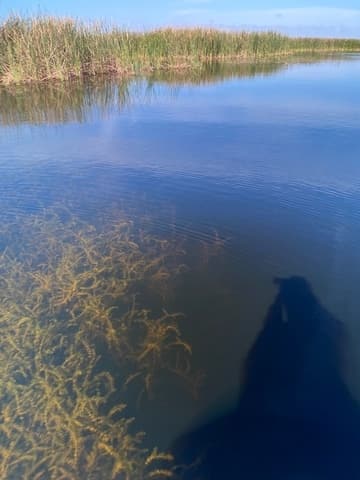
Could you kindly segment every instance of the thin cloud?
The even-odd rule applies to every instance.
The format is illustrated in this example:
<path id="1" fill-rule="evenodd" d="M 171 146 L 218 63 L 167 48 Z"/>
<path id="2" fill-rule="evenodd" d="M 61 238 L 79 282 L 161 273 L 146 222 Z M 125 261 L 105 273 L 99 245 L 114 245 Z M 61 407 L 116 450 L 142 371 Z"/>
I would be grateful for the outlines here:
<path id="1" fill-rule="evenodd" d="M 245 10 L 238 9 L 231 11 L 218 10 L 214 8 L 190 8 L 185 8 L 179 9 L 174 13 L 176 17 L 188 23 L 205 24 L 209 23 L 224 26 L 248 26 L 256 28 L 269 28 L 274 27 L 278 29 L 305 28 L 314 30 L 313 33 L 316 34 L 316 28 L 322 29 L 332 27 L 339 28 L 346 33 L 346 31 L 352 32 L 356 31 L 360 32 L 360 9 L 355 9 L 324 7 L 304 7 L 276 9 L 249 10 Z M 185 0 L 190 2 L 202 1 L 200 0 Z"/>
<path id="2" fill-rule="evenodd" d="M 179 0 L 179 3 L 183 4 L 200 5 L 207 5 L 212 3 L 212 0 Z"/>
<path id="3" fill-rule="evenodd" d="M 341 22 L 346 22 L 351 25 L 360 24 L 360 10 L 356 9 L 330 8 L 328 7 L 309 7 L 305 8 L 266 9 L 262 10 L 248 10 L 233 12 L 231 16 L 225 15 L 228 18 L 235 17 L 249 23 L 260 24 L 266 24 L 275 20 L 285 26 L 302 24 L 303 25 L 312 25 L 316 24 L 325 25 L 335 25 Z"/>
<path id="4" fill-rule="evenodd" d="M 187 9 L 179 9 L 174 12 L 176 17 L 191 17 L 199 15 L 205 15 L 203 14 L 210 15 L 214 15 L 214 12 L 211 10 L 200 8 L 189 8 Z"/>

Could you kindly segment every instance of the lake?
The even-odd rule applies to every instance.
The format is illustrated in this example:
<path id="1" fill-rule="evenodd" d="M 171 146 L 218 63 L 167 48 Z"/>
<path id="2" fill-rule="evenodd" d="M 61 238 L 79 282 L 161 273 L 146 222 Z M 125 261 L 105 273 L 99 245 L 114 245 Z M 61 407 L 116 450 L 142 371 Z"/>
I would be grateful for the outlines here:
<path id="1" fill-rule="evenodd" d="M 0 88 L 0 172 L 2 308 L 14 315 L 3 324 L 4 338 L 15 338 L 16 347 L 6 340 L 2 359 L 14 358 L 0 375 L 9 375 L 22 397 L 38 376 L 40 363 L 70 374 L 70 338 L 87 338 L 95 353 L 81 354 L 95 372 L 110 372 L 115 381 L 108 398 L 102 379 L 95 391 L 114 404 L 127 403 L 126 416 L 134 416 L 136 430 L 146 431 L 145 446 L 167 449 L 180 435 L 235 407 L 246 373 L 246 359 L 264 324 L 264 319 L 280 288 L 274 278 L 302 277 L 311 285 L 318 303 L 338 321 L 343 331 L 341 379 L 354 399 L 360 400 L 360 296 L 358 292 L 360 277 L 360 56 L 350 54 L 331 58 L 255 65 L 212 65 L 196 73 L 171 73 L 124 81 L 106 78 L 79 83 Z M 34 333 L 39 326 L 59 340 L 48 340 L 47 357 L 37 361 L 43 340 Z M 26 349 L 21 319 L 27 317 L 33 326 Z M 26 470 L 9 465 L 8 478 L 18 478 Z M 33 421 L 23 412 L 16 422 L 35 429 Z M 136 308 L 134 331 L 128 332 L 130 310 Z M 2 408 L 14 401 L 10 390 L 2 395 Z M 122 328 L 134 345 L 120 345 Z M 92 301 L 97 304 L 84 321 L 83 312 Z M 29 448 L 24 439 L 18 446 L 23 455 Z M 78 398 L 73 385 L 68 391 L 69 398 Z M 47 380 L 56 397 L 56 381 Z M 63 435 L 63 442 L 71 442 L 71 436 Z M 30 361 L 32 372 L 23 373 Z M 34 476 L 42 466 L 33 466 Z"/>

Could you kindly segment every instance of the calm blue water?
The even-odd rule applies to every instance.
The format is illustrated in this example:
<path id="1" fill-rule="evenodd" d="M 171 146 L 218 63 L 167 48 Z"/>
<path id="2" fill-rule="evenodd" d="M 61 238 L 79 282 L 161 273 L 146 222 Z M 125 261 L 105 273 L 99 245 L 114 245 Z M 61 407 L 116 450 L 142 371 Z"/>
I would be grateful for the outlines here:
<path id="1" fill-rule="evenodd" d="M 193 364 L 207 374 L 198 400 L 173 394 L 165 385 L 158 399 L 144 404 L 137 415 L 153 443 L 166 446 L 188 428 L 236 403 L 246 355 L 260 331 L 267 311 L 277 292 L 273 277 L 302 276 L 308 281 L 321 304 L 344 324 L 347 333 L 344 375 L 349 389 L 360 400 L 360 298 L 358 291 L 360 276 L 360 57 L 349 55 L 339 59 L 316 63 L 276 66 L 253 76 L 209 77 L 199 84 L 173 79 L 136 80 L 128 85 L 125 100 L 119 93 L 120 87 L 116 83 L 94 84 L 74 92 L 70 88 L 65 97 L 59 92 L 13 90 L 1 92 L 0 119 L 0 202 L 3 221 L 21 221 L 22 217 L 62 203 L 82 218 L 110 217 L 115 209 L 125 209 L 134 220 L 147 216 L 148 229 L 165 239 L 170 237 L 186 244 L 188 270 L 168 302 L 172 310 L 185 312 L 182 329 L 193 350 Z M 213 253 L 198 266 L 200 251 L 206 257 L 210 249 Z"/>

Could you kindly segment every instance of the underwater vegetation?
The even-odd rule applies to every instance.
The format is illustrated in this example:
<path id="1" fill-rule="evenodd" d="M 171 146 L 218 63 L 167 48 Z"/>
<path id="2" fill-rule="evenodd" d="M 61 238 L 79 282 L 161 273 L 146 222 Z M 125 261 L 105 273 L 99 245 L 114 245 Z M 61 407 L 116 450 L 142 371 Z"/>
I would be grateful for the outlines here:
<path id="1" fill-rule="evenodd" d="M 5 220 L 0 227 L 0 323 L 1 329 L 0 362 L 0 475 L 2 479 L 56 480 L 85 479 L 147 479 L 170 478 L 174 476 L 171 455 L 143 447 L 144 432 L 136 432 L 133 419 L 128 416 L 126 402 L 119 402 L 119 392 L 131 387 L 137 389 L 139 402 L 156 391 L 158 374 L 162 371 L 173 372 L 195 392 L 202 376 L 193 371 L 190 363 L 191 347 L 183 338 L 180 329 L 182 314 L 151 309 L 142 304 L 141 291 L 146 284 L 166 295 L 172 279 L 183 271 L 183 249 L 136 226 L 125 215 L 119 214 L 117 220 L 93 225 L 76 218 L 66 210 L 55 208 L 23 217 L 20 221 Z M 110 370 L 104 367 L 110 362 L 115 367 Z"/>
<path id="2" fill-rule="evenodd" d="M 197 68 L 204 62 L 225 59 L 252 60 L 314 52 L 360 51 L 360 40 L 343 39 L 292 38 L 273 32 L 229 32 L 213 29 L 198 28 L 186 29 L 165 28 L 146 32 L 131 32 L 99 23 L 89 24 L 78 22 L 70 18 L 43 17 L 27 18 L 13 16 L 4 20 L 0 26 L 0 83 L 8 84 L 26 82 L 38 82 L 50 80 L 62 80 L 84 76 L 113 73 L 123 75 L 142 74 L 158 70 L 167 70 Z"/>

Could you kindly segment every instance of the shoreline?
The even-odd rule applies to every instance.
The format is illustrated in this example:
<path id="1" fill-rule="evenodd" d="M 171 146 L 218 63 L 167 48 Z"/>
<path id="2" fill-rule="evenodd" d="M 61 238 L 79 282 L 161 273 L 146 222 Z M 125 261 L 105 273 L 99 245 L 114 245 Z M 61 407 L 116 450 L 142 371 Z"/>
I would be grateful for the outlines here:
<path id="1" fill-rule="evenodd" d="M 125 67 L 112 65 L 104 66 L 94 70 L 93 67 L 88 70 L 84 69 L 80 72 L 68 71 L 65 76 L 56 74 L 51 75 L 40 78 L 24 78 L 20 80 L 11 79 L 7 76 L 0 77 L 0 87 L 7 87 L 19 85 L 29 85 L 44 84 L 82 80 L 104 77 L 116 77 L 124 80 L 140 76 L 146 76 L 157 73 L 185 72 L 189 71 L 194 72 L 201 71 L 204 66 L 213 64 L 252 65 L 261 64 L 269 62 L 284 63 L 296 63 L 309 56 L 320 56 L 319 60 L 335 55 L 348 54 L 360 54 L 360 47 L 359 50 L 338 49 L 330 50 L 310 50 L 292 51 L 273 54 L 265 54 L 261 56 L 250 56 L 236 55 L 209 57 L 203 57 L 199 58 L 195 61 L 190 58 L 184 62 L 179 62 L 180 58 L 174 58 L 174 63 L 155 67 L 147 65 L 138 70 Z"/>
<path id="2" fill-rule="evenodd" d="M 11 17 L 0 24 L 0 85 L 30 84 L 86 78 L 104 75 L 115 75 L 123 78 L 160 72 L 183 71 L 201 69 L 203 64 L 219 62 L 236 63 L 259 63 L 309 55 L 329 55 L 343 53 L 360 53 L 360 39 L 336 39 L 293 37 L 288 37 L 275 32 L 230 32 L 213 29 L 194 28 L 184 29 L 167 28 L 140 33 L 121 30 L 95 24 L 87 25 L 68 19 L 41 17 L 26 19 L 19 17 Z"/>

